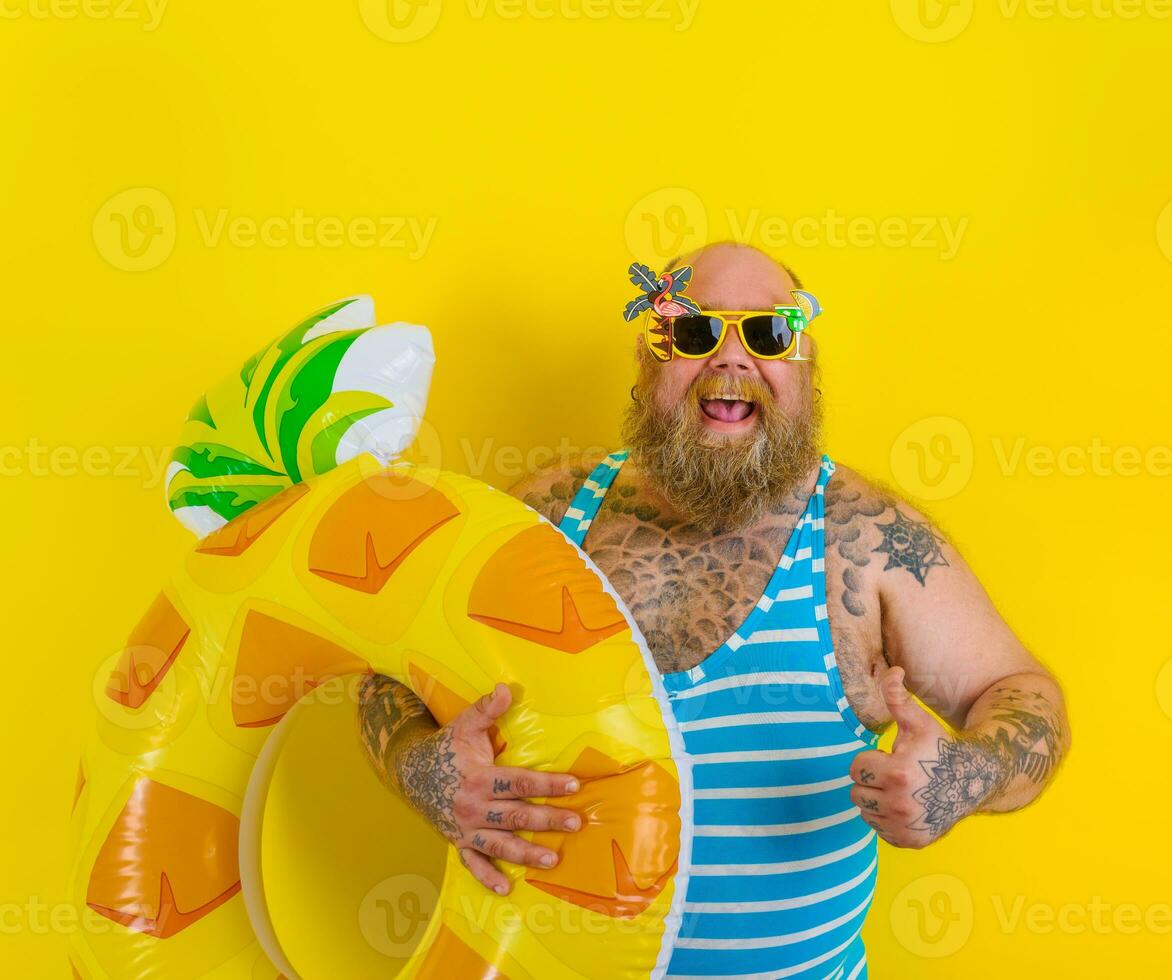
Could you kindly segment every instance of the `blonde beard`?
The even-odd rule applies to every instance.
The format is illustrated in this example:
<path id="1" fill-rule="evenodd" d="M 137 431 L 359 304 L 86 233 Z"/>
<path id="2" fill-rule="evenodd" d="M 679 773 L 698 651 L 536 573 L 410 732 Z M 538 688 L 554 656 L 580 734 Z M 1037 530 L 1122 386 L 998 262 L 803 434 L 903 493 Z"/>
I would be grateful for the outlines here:
<path id="1" fill-rule="evenodd" d="M 638 470 L 665 499 L 693 524 L 710 533 L 744 530 L 775 510 L 806 480 L 821 454 L 821 402 L 808 396 L 794 417 L 786 416 L 763 381 L 745 379 L 733 385 L 739 393 L 758 404 L 758 417 L 752 428 L 743 436 L 729 437 L 710 431 L 700 419 L 700 400 L 729 385 L 714 379 L 698 379 L 675 405 L 665 411 L 657 407 L 654 388 L 645 378 L 639 387 L 643 394 L 627 409 L 622 428 L 623 439 Z"/>

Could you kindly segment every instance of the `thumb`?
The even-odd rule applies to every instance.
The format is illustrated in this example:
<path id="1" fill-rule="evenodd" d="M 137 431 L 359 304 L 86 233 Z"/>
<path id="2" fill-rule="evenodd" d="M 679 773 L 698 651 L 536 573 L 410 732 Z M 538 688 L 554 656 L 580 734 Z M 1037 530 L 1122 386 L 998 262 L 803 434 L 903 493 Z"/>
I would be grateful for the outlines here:
<path id="1" fill-rule="evenodd" d="M 481 697 L 462 713 L 462 717 L 471 732 L 487 732 L 511 705 L 512 696 L 509 687 L 503 683 L 498 683 L 492 692 Z"/>
<path id="2" fill-rule="evenodd" d="M 897 742 L 904 737 L 922 734 L 930 730 L 933 720 L 930 714 L 916 702 L 905 686 L 905 671 L 900 667 L 890 667 L 881 680 L 881 690 L 887 707 L 898 726 Z"/>

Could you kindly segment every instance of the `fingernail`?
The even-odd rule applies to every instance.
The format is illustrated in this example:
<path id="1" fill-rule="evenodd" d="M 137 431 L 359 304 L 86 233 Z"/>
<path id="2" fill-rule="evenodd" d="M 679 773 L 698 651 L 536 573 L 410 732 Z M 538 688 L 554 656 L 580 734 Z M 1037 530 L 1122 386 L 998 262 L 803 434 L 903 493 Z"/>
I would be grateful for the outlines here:
<path id="1" fill-rule="evenodd" d="M 573 793 L 578 791 L 580 787 L 578 780 L 572 779 L 566 783 L 566 791 L 569 793 Z"/>
<path id="2" fill-rule="evenodd" d="M 556 860 L 555 855 L 547 854 L 540 859 L 541 864 L 546 867 L 552 867 Z"/>
<path id="3" fill-rule="evenodd" d="M 580 825 L 580 821 L 578 817 L 574 816 L 566 819 L 564 823 L 564 829 L 571 831 L 575 831 L 579 829 Z"/>
<path id="4" fill-rule="evenodd" d="M 503 884 L 497 884 L 494 888 L 495 893 L 502 896 L 506 895 L 508 890 Z"/>

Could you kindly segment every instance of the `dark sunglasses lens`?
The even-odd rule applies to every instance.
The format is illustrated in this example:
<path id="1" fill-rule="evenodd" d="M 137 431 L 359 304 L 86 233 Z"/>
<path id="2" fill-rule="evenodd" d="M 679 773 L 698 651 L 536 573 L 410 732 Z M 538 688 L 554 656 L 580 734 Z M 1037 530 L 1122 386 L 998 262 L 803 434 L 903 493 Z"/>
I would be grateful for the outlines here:
<path id="1" fill-rule="evenodd" d="M 741 322 L 746 344 L 752 353 L 765 357 L 774 357 L 785 351 L 792 342 L 794 333 L 786 317 L 775 315 L 748 316 Z"/>
<path id="2" fill-rule="evenodd" d="M 673 341 L 675 348 L 685 355 L 700 356 L 713 352 L 721 333 L 721 322 L 719 318 L 699 315 L 677 317 L 673 323 Z"/>

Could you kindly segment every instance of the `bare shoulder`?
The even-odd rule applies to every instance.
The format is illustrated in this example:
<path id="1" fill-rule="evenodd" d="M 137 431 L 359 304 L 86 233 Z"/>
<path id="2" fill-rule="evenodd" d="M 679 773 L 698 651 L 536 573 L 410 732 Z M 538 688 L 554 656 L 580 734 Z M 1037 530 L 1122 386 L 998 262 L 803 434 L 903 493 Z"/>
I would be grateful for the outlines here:
<path id="1" fill-rule="evenodd" d="M 825 490 L 825 537 L 828 562 L 828 587 L 852 616 L 863 617 L 877 597 L 882 573 L 891 572 L 926 587 L 930 576 L 940 577 L 941 573 L 932 570 L 954 567 L 960 560 L 936 523 L 889 486 L 847 466 L 838 465 Z"/>
<path id="2" fill-rule="evenodd" d="M 556 525 L 561 521 L 570 502 L 592 471 L 606 456 L 607 452 L 588 452 L 560 458 L 536 468 L 508 488 L 507 492 L 536 510 Z"/>

